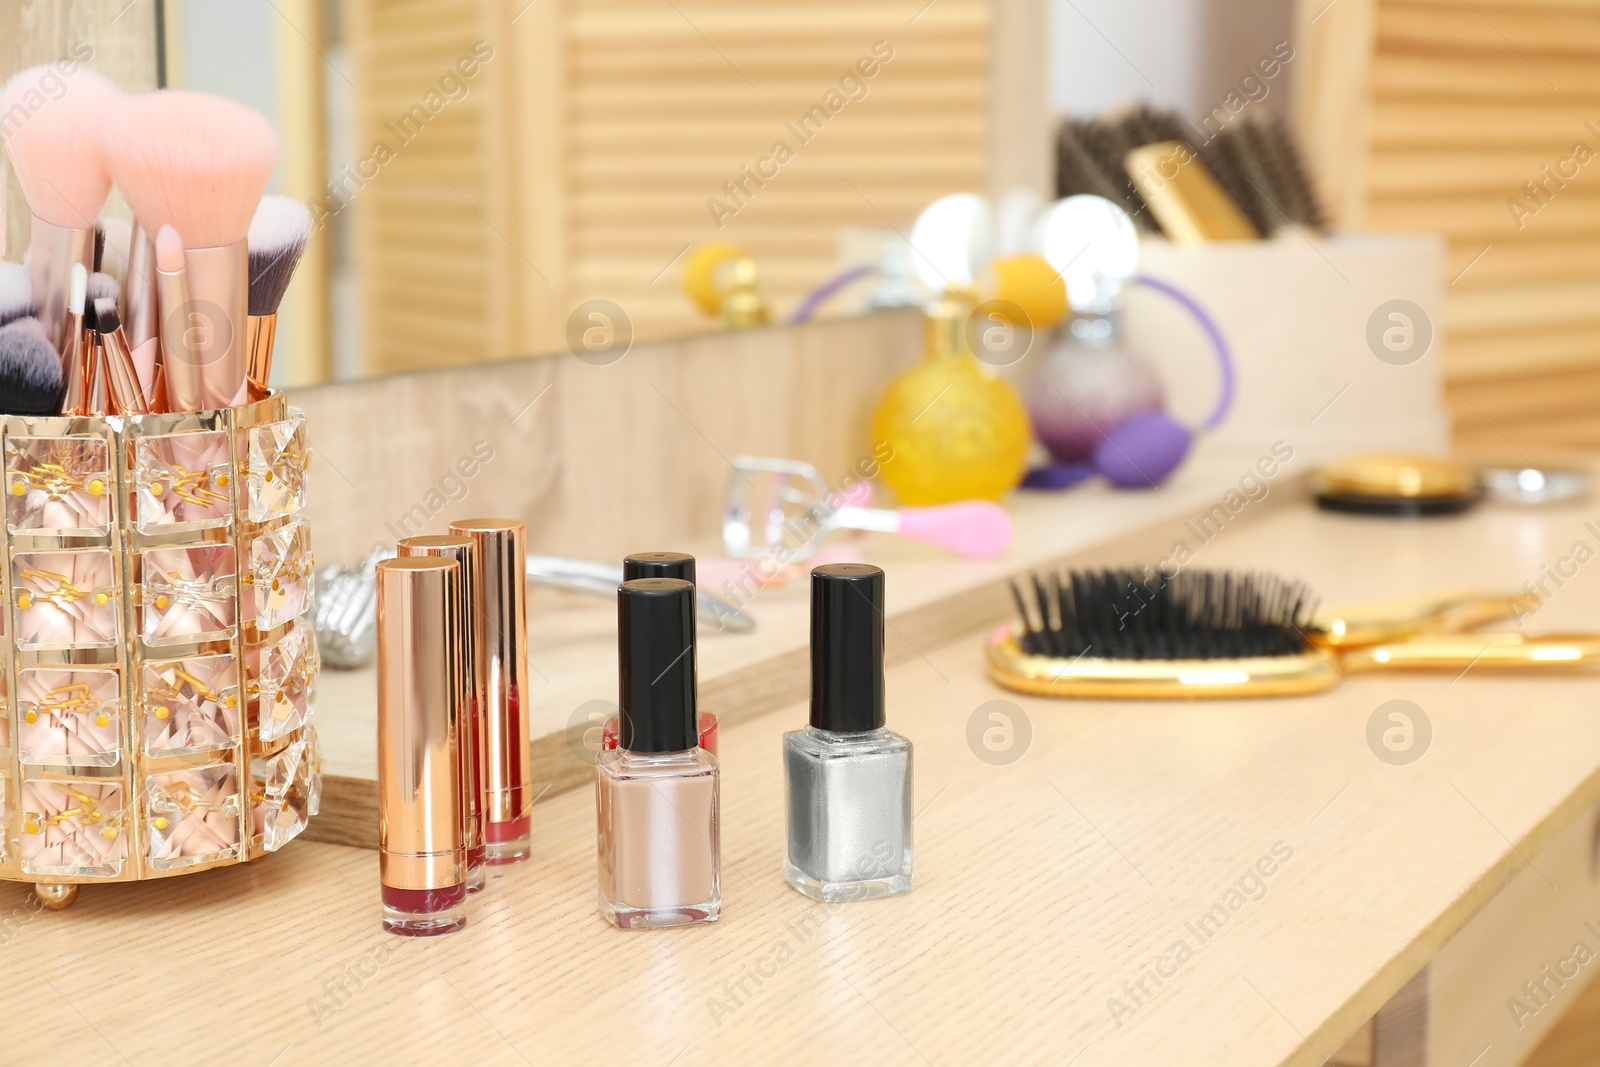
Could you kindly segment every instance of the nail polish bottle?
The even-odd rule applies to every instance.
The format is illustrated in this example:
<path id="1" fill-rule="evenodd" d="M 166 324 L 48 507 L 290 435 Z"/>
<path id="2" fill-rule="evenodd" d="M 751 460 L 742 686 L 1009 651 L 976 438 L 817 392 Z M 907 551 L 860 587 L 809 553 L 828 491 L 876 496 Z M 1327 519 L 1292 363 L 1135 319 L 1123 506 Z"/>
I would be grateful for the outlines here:
<path id="1" fill-rule="evenodd" d="M 623 564 L 623 578 L 625 582 L 640 578 L 675 578 L 695 584 L 695 560 L 692 555 L 675 552 L 659 551 L 633 554 L 625 557 Z M 698 715 L 698 742 L 700 747 L 716 756 L 719 732 L 717 716 L 713 712 L 701 711 Z M 614 715 L 603 724 L 602 747 L 606 749 L 616 749 L 618 741 L 618 722 Z"/>
<path id="2" fill-rule="evenodd" d="M 523 521 L 481 517 L 451 523 L 450 533 L 472 539 L 478 548 L 473 647 L 483 694 L 482 787 L 482 815 L 487 863 L 495 866 L 527 860 L 531 853 L 532 773 L 527 699 L 526 580 L 526 529 Z"/>
<path id="3" fill-rule="evenodd" d="M 864 899 L 906 892 L 912 885 L 913 764 L 911 742 L 886 728 L 884 677 L 884 572 L 864 564 L 834 564 L 815 568 L 811 576 L 811 643 L 812 695 L 809 727 L 784 734 L 788 840 L 784 871 L 790 885 L 809 897 L 829 902 Z"/>
<path id="4" fill-rule="evenodd" d="M 447 933 L 465 926 L 466 864 L 461 803 L 459 733 L 462 687 L 459 563 L 439 557 L 406 557 L 383 561 L 377 568 L 379 845 L 384 929 L 400 935 L 425 936 Z"/>
<path id="5" fill-rule="evenodd" d="M 463 692 L 461 706 L 460 745 L 463 836 L 467 859 L 467 884 L 469 895 L 482 891 L 486 882 L 486 853 L 482 823 L 482 787 L 483 697 L 474 643 L 476 631 L 468 622 L 476 617 L 477 556 L 476 543 L 470 538 L 454 535 L 408 537 L 397 542 L 398 556 L 430 556 L 454 560 L 460 567 L 459 595 L 462 643 L 461 656 Z"/>
<path id="6" fill-rule="evenodd" d="M 598 901 L 601 914 L 620 929 L 644 929 L 712 922 L 720 913 L 719 780 L 717 757 L 698 747 L 696 725 L 696 669 L 693 585 L 679 579 L 651 578 L 624 582 L 618 589 L 619 674 L 619 745 L 598 754 L 596 774 L 598 821 Z"/>

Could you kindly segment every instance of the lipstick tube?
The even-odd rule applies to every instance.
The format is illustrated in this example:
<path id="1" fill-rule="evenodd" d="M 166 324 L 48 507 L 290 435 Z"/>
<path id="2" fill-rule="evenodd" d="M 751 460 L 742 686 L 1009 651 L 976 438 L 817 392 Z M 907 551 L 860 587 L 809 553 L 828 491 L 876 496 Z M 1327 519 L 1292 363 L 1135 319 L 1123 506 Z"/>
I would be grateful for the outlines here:
<path id="1" fill-rule="evenodd" d="M 466 863 L 462 821 L 459 738 L 462 686 L 460 596 L 460 564 L 444 558 L 410 557 L 383 561 L 377 566 L 378 668 L 378 740 L 380 856 L 384 929 L 400 935 L 427 936 L 451 932 L 465 925 Z"/>
<path id="2" fill-rule="evenodd" d="M 460 746 L 463 840 L 466 853 L 468 893 L 480 892 L 485 885 L 486 857 L 482 828 L 482 794 L 483 696 L 474 643 L 475 631 L 466 621 L 476 618 L 477 546 L 471 538 L 448 535 L 410 537 L 397 542 L 398 557 L 435 557 L 455 561 L 460 568 L 459 595 L 459 617 L 463 622 L 461 633 L 462 680 Z"/>
<path id="3" fill-rule="evenodd" d="M 526 574 L 526 527 L 520 520 L 483 518 L 452 522 L 450 533 L 472 539 L 477 546 L 478 573 L 472 643 L 483 690 L 483 828 L 488 864 L 512 864 L 529 858 L 531 847 L 532 774 L 527 705 Z"/>

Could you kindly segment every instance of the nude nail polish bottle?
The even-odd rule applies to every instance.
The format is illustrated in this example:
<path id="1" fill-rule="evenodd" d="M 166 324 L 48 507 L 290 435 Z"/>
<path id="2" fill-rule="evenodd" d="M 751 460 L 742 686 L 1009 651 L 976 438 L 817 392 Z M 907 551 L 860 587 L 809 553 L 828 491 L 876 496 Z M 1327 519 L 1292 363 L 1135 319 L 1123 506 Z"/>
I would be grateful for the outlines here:
<path id="1" fill-rule="evenodd" d="M 598 901 L 600 914 L 620 929 L 648 929 L 716 921 L 720 912 L 719 779 L 717 757 L 699 747 L 697 733 L 694 586 L 679 579 L 651 578 L 626 581 L 618 589 L 619 675 L 619 747 L 601 751 L 597 757 Z"/>
<path id="2" fill-rule="evenodd" d="M 812 695 L 809 727 L 784 734 L 788 840 L 784 869 L 787 882 L 806 896 L 831 903 L 904 893 L 912 886 L 913 765 L 911 742 L 886 728 L 884 669 L 884 572 L 875 566 L 836 563 L 812 570 L 811 646 Z"/>
<path id="3" fill-rule="evenodd" d="M 694 556 L 685 553 L 666 551 L 633 553 L 623 559 L 623 581 L 628 581 L 640 578 L 674 578 L 686 581 L 693 585 L 696 581 Z M 702 711 L 698 713 L 698 742 L 700 747 L 715 755 L 718 749 L 719 723 L 714 712 Z M 614 716 L 604 721 L 602 733 L 602 747 L 608 749 L 617 748 L 618 730 L 618 719 Z"/>

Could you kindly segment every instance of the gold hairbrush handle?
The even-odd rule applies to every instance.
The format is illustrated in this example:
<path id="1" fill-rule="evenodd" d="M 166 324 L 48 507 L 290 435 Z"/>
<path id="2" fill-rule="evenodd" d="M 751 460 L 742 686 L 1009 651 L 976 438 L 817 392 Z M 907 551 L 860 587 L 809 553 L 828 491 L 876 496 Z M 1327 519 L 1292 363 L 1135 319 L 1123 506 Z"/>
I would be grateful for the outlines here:
<path id="1" fill-rule="evenodd" d="M 1362 603 L 1318 612 L 1308 636 L 1316 646 L 1341 650 L 1356 649 L 1399 641 L 1419 634 L 1440 635 L 1463 633 L 1491 623 L 1514 619 L 1538 608 L 1537 599 L 1519 594 L 1493 594 L 1475 590 L 1452 589 L 1414 596 Z"/>
<path id="2" fill-rule="evenodd" d="M 1600 634 L 1551 634 L 1535 636 L 1498 632 L 1474 634 L 1432 634 L 1345 652 L 1341 659 L 1341 668 L 1348 672 L 1395 670 L 1472 670 L 1560 671 L 1593 669 L 1600 664 Z"/>

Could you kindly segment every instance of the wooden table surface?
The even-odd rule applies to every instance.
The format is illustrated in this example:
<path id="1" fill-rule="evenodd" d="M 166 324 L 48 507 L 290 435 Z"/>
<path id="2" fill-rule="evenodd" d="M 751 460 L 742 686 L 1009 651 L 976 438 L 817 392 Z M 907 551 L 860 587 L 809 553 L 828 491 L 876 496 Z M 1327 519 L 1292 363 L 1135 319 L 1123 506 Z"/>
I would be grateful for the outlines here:
<path id="1" fill-rule="evenodd" d="M 1600 796 L 1600 719 L 1587 678 L 1360 676 L 1314 698 L 1186 704 L 1047 701 L 1004 693 L 983 678 L 978 633 L 903 660 L 890 671 L 890 724 L 916 742 L 916 889 L 900 899 L 817 905 L 784 885 L 780 734 L 803 723 L 802 702 L 730 728 L 723 737 L 723 919 L 710 927 L 648 933 L 616 932 L 596 915 L 593 799 L 578 789 L 537 805 L 534 860 L 496 873 L 462 933 L 419 942 L 380 931 L 375 853 L 303 840 L 254 865 L 150 884 L 89 888 L 67 913 L 34 913 L 23 886 L 0 886 L 0 974 L 11 992 L 1 1060 L 149 1064 L 637 1063 L 652 1067 L 752 1063 L 1273 1065 L 1321 1063 L 1580 810 Z M 1196 565 L 1267 567 L 1310 580 L 1333 603 L 1465 583 L 1512 590 L 1599 535 L 1585 526 L 1600 502 L 1539 511 L 1486 508 L 1466 517 L 1411 524 L 1323 515 L 1292 501 L 1235 524 L 1201 549 Z M 1389 699 L 1415 701 L 1433 727 L 1426 755 L 1407 766 L 1381 761 L 1367 743 L 1368 718 Z M 1600 565 L 1585 562 L 1527 628 L 1578 629 L 1600 617 Z M 1008 763 L 981 759 L 967 739 L 973 713 L 1002 699 L 1020 728 Z"/>

